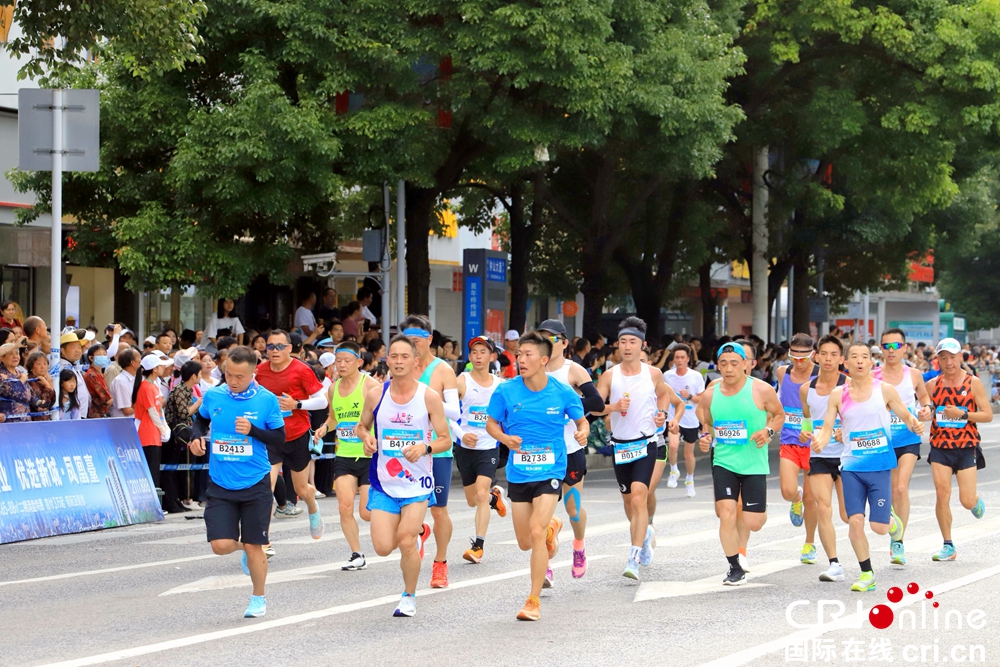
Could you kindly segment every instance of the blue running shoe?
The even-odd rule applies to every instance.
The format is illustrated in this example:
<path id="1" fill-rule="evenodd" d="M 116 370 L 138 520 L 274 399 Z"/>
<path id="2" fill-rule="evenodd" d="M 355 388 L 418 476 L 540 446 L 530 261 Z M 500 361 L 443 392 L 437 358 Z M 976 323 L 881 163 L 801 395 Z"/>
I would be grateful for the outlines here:
<path id="1" fill-rule="evenodd" d="M 799 486 L 798 493 L 798 499 L 792 503 L 789 512 L 790 519 L 793 526 L 798 527 L 803 526 L 804 518 L 803 514 L 804 510 L 802 498 L 803 494 L 802 488 Z"/>
<path id="2" fill-rule="evenodd" d="M 952 561 L 956 560 L 957 556 L 956 550 L 953 544 L 944 544 L 941 550 L 932 555 L 932 560 L 937 562 L 946 561 Z"/>
<path id="3" fill-rule="evenodd" d="M 623 572 L 623 576 L 637 581 L 639 580 L 639 575 L 638 573 L 640 562 L 637 560 L 629 558 L 625 569 Z"/>
<path id="4" fill-rule="evenodd" d="M 654 534 L 653 526 L 648 526 L 640 553 L 639 560 L 640 565 L 645 566 L 649 566 L 653 559 L 652 539 Z"/>
<path id="5" fill-rule="evenodd" d="M 265 596 L 258 596 L 252 595 L 248 606 L 244 613 L 244 618 L 256 618 L 263 617 L 266 613 L 266 600 Z"/>
<path id="6" fill-rule="evenodd" d="M 310 533 L 312 538 L 315 540 L 319 540 L 323 536 L 324 530 L 324 522 L 318 510 L 316 511 L 318 512 L 309 514 Z"/>
<path id="7" fill-rule="evenodd" d="M 972 513 L 975 518 L 980 519 L 982 518 L 985 512 L 985 506 L 983 501 L 981 497 L 979 497 L 977 503 L 971 510 Z"/>
<path id="8" fill-rule="evenodd" d="M 902 521 L 891 506 L 890 511 L 890 525 L 889 534 L 892 541 L 902 541 L 904 530 L 905 528 Z"/>
<path id="9" fill-rule="evenodd" d="M 904 565 L 906 564 L 905 550 L 903 542 L 895 540 L 891 542 L 891 564 Z"/>
<path id="10" fill-rule="evenodd" d="M 246 551 L 244 550 L 241 554 L 241 568 L 243 573 L 247 576 L 251 576 L 251 574 L 248 565 L 248 560 Z"/>
<path id="11" fill-rule="evenodd" d="M 802 548 L 800 555 L 800 561 L 804 564 L 815 564 L 817 561 L 817 551 L 814 545 L 810 544 L 805 544 Z"/>

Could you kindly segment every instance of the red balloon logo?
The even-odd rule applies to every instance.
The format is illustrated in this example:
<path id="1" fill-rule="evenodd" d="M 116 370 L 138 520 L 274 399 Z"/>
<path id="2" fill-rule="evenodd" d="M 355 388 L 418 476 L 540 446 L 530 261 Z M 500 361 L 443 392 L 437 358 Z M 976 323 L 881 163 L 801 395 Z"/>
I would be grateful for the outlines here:
<path id="1" fill-rule="evenodd" d="M 872 626 L 881 630 L 887 629 L 892 623 L 894 619 L 894 615 L 892 611 L 888 606 L 879 604 L 872 608 L 869 613 L 869 620 Z"/>

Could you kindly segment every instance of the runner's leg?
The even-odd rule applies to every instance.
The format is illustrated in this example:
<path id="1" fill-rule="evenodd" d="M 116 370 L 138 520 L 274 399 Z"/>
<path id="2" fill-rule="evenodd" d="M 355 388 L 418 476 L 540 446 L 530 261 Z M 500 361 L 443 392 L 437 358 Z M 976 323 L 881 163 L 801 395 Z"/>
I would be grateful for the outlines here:
<path id="1" fill-rule="evenodd" d="M 338 507 L 341 524 L 341 530 L 352 552 L 361 553 L 358 523 L 354 515 L 354 504 L 358 489 L 357 478 L 349 474 L 344 474 L 334 479 L 334 487 L 338 502 Z M 363 498 L 362 508 L 365 504 Z"/>
<path id="2" fill-rule="evenodd" d="M 411 595 L 415 594 L 420 571 L 421 562 L 417 543 L 417 539 L 423 530 L 422 525 L 426 515 L 427 501 L 417 502 L 401 507 L 394 540 L 400 549 L 400 565 L 403 575 L 405 592 Z"/>
<path id="3" fill-rule="evenodd" d="M 952 514 L 949 506 L 952 490 L 952 479 L 953 471 L 951 467 L 931 462 L 931 468 L 936 494 L 936 516 L 942 536 L 945 541 L 951 541 Z"/>

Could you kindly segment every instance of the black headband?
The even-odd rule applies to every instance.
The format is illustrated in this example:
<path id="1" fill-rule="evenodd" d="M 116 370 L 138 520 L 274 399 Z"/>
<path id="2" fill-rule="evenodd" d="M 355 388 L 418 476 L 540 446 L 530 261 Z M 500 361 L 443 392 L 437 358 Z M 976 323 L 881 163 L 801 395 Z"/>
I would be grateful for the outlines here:
<path id="1" fill-rule="evenodd" d="M 619 330 L 618 335 L 619 340 L 623 335 L 630 335 L 634 336 L 638 338 L 642 341 L 645 341 L 645 333 L 639 329 L 632 327 L 626 327 Z"/>

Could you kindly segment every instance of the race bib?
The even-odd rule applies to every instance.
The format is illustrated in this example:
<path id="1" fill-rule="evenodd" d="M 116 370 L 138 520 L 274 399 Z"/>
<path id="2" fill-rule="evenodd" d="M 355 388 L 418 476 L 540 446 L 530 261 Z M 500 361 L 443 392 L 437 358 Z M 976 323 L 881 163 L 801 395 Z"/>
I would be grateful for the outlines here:
<path id="1" fill-rule="evenodd" d="M 647 450 L 648 440 L 637 440 L 637 441 L 622 443 L 614 442 L 614 463 L 618 465 L 630 463 L 647 457 Z"/>
<path id="2" fill-rule="evenodd" d="M 900 432 L 908 429 L 906 424 L 894 411 L 890 411 L 890 427 L 893 432 Z M 908 408 L 908 410 L 914 417 L 916 413 L 913 408 Z"/>
<path id="3" fill-rule="evenodd" d="M 212 453 L 217 456 L 222 457 L 222 460 L 235 462 L 248 460 L 253 454 L 253 446 L 247 437 L 238 434 L 226 435 L 222 435 L 214 434 L 212 442 Z"/>
<path id="4" fill-rule="evenodd" d="M 717 445 L 742 446 L 748 443 L 749 438 L 746 421 L 744 420 L 729 421 L 717 422 L 714 425 L 715 437 Z"/>
<path id="5" fill-rule="evenodd" d="M 814 420 L 813 425 L 814 432 L 818 432 L 823 427 L 825 420 Z M 840 418 L 836 418 L 834 426 L 834 430 L 842 429 L 842 423 Z"/>
<path id="6" fill-rule="evenodd" d="M 883 428 L 866 431 L 851 432 L 850 437 L 851 453 L 855 456 L 869 456 L 889 451 L 889 440 Z"/>
<path id="7" fill-rule="evenodd" d="M 403 449 L 412 445 L 417 445 L 425 442 L 422 431 L 415 429 L 387 429 L 382 432 L 381 447 L 382 454 L 388 457 L 395 458 L 401 458 Z"/>
<path id="8" fill-rule="evenodd" d="M 967 419 L 960 419 L 950 420 L 944 417 L 944 412 L 945 406 L 937 406 L 936 411 L 935 420 L 938 427 L 943 428 L 964 429 L 968 422 Z"/>
<path id="9" fill-rule="evenodd" d="M 336 431 L 337 440 L 342 443 L 351 443 L 355 444 L 360 442 L 360 441 L 355 432 L 355 428 L 358 422 L 348 422 L 339 422 Z"/>
<path id="10" fill-rule="evenodd" d="M 487 421 L 487 406 L 470 406 L 469 411 L 469 425 L 476 428 L 481 428 L 485 429 Z"/>
<path id="11" fill-rule="evenodd" d="M 517 451 L 511 451 L 510 455 L 514 465 L 520 468 L 530 469 L 534 471 L 538 471 L 555 466 L 555 454 L 552 449 L 547 447 L 527 448 L 522 444 L 522 448 Z"/>
<path id="12" fill-rule="evenodd" d="M 803 413 L 801 408 L 793 408 L 787 407 L 784 408 L 785 414 L 784 427 L 791 430 L 801 430 L 803 418 Z"/>

